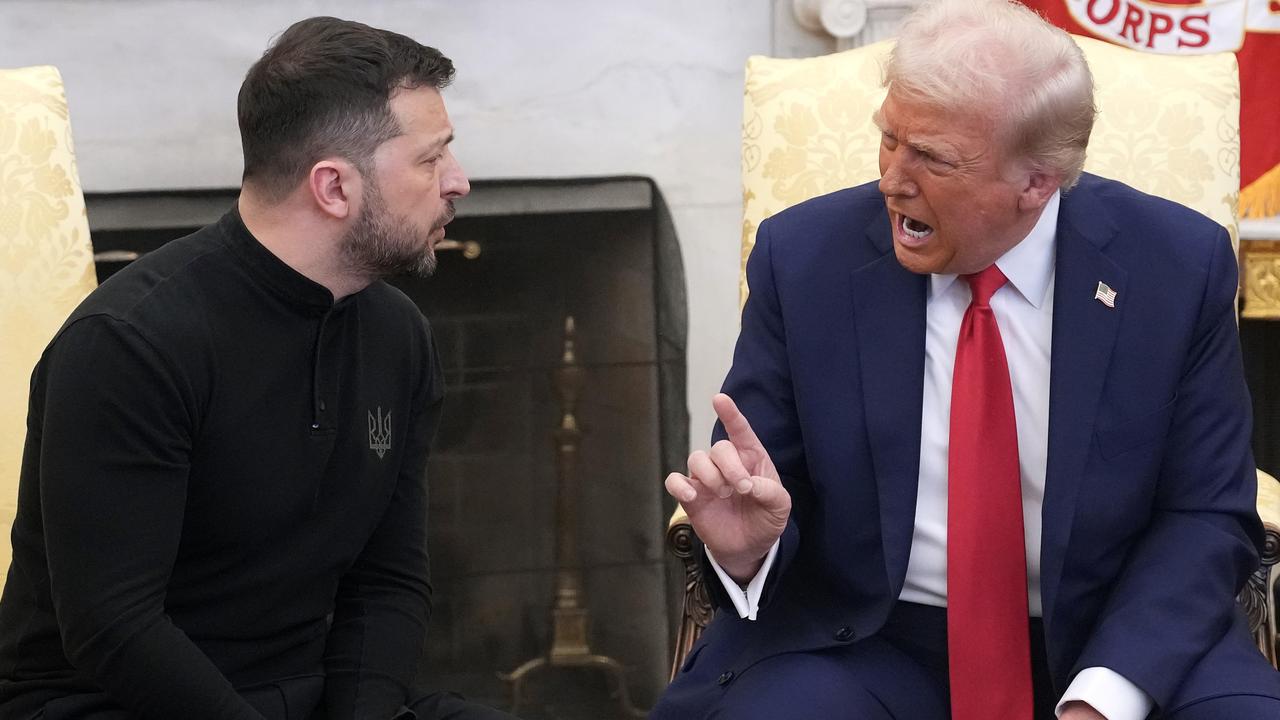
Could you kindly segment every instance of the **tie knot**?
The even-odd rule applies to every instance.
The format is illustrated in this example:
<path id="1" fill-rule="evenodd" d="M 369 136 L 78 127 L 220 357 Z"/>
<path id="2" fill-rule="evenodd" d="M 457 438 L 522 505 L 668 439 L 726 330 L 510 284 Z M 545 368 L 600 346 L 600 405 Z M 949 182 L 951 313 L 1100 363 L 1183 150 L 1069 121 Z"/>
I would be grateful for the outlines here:
<path id="1" fill-rule="evenodd" d="M 996 265 L 992 264 L 980 272 L 962 276 L 969 285 L 971 290 L 973 303 L 982 306 L 987 306 L 991 298 L 1008 280 Z"/>

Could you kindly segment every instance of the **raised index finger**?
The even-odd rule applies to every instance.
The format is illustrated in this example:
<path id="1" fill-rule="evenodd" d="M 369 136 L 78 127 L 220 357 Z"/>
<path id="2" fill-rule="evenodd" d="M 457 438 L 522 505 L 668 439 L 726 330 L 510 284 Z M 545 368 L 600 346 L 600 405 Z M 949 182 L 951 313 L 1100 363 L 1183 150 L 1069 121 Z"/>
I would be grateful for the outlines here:
<path id="1" fill-rule="evenodd" d="M 728 438 L 739 451 L 747 450 L 760 452 L 763 456 L 767 454 L 761 442 L 754 432 L 746 418 L 740 411 L 731 397 L 723 393 L 718 393 L 713 398 L 712 403 L 718 417 L 726 431 Z"/>

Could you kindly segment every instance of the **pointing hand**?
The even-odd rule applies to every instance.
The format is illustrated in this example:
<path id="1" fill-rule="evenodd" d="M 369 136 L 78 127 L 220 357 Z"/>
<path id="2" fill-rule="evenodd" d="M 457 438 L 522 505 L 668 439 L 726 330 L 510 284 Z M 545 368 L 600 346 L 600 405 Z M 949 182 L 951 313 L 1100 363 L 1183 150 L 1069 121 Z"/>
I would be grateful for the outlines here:
<path id="1" fill-rule="evenodd" d="M 724 570 L 736 580 L 745 583 L 758 571 L 766 554 L 785 529 L 791 508 L 791 499 L 763 445 L 755 434 L 746 418 L 727 394 L 717 394 L 713 399 L 713 406 L 728 435 L 709 450 L 691 453 L 688 462 L 688 475 L 673 472 L 665 480 L 666 490 L 682 504 L 695 531 Z"/>

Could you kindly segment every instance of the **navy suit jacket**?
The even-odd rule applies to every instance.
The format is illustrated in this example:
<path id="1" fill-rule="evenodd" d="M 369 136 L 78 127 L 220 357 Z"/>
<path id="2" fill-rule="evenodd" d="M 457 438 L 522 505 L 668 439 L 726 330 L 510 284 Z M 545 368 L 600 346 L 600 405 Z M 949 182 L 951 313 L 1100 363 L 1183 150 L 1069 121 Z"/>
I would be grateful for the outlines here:
<path id="1" fill-rule="evenodd" d="M 1251 643 L 1233 599 L 1257 563 L 1262 530 L 1255 509 L 1256 478 L 1250 448 L 1250 403 L 1243 378 L 1235 312 L 1238 269 L 1225 229 L 1188 208 L 1088 175 L 1062 197 L 1057 233 L 1047 474 L 1043 510 L 1041 581 L 1049 667 L 1059 693 L 1082 668 L 1105 665 L 1134 682 L 1166 709 L 1233 688 L 1275 695 L 1280 683 Z M 721 611 L 699 648 L 736 673 L 775 653 L 847 644 L 878 632 L 903 587 L 913 530 L 919 466 L 928 277 L 905 270 L 896 260 L 883 198 L 873 183 L 818 197 L 762 222 L 746 273 L 751 291 L 725 392 L 733 397 L 767 448 L 793 498 L 793 511 L 754 623 Z M 1100 280 L 1118 292 L 1114 310 L 1093 298 Z"/>

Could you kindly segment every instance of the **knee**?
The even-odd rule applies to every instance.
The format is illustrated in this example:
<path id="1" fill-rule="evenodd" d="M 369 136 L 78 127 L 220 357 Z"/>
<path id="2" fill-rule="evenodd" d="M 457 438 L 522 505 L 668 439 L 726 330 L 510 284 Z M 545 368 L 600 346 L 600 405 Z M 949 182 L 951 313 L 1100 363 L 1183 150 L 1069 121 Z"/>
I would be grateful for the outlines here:
<path id="1" fill-rule="evenodd" d="M 650 713 L 651 720 L 687 720 L 694 718 L 709 720 L 776 720 L 780 718 L 849 718 L 859 720 L 888 720 L 892 718 L 863 686 L 860 678 L 837 660 L 820 653 L 789 653 L 764 659 L 739 672 L 725 671 L 713 680 L 683 676 L 677 678 Z"/>
<path id="2" fill-rule="evenodd" d="M 679 675 L 649 717 L 655 719 L 774 720 L 781 718 L 876 720 L 944 720 L 947 716 L 944 684 L 888 643 L 872 638 L 849 647 L 810 652 L 793 652 L 770 656 L 738 671 L 710 665 Z"/>
<path id="3" fill-rule="evenodd" d="M 717 720 L 775 720 L 779 718 L 836 718 L 856 720 L 924 720 L 947 717 L 939 692 L 922 673 L 911 681 L 916 669 L 900 666 L 896 658 L 868 647 L 811 653 L 789 653 L 765 660 L 734 678 L 707 718 Z"/>
<path id="4" fill-rule="evenodd" d="M 786 670 L 764 667 L 753 668 L 734 680 L 707 716 L 708 720 L 775 720 L 779 718 L 848 718 L 852 720 L 894 720 L 892 716 L 858 678 L 835 672 L 823 663 L 810 661 L 792 662 Z"/>

